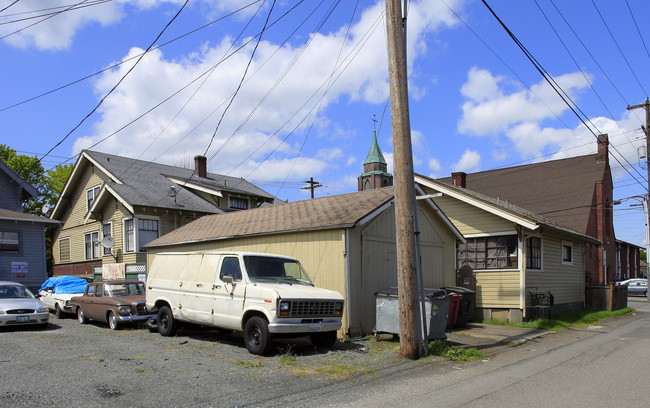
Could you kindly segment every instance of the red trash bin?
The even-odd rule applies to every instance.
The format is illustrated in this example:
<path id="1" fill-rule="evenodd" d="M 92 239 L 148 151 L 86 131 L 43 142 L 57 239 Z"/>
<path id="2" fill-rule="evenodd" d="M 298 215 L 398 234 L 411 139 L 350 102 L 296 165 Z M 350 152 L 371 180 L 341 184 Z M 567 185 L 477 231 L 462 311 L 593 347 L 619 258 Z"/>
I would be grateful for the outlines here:
<path id="1" fill-rule="evenodd" d="M 456 326 L 459 308 L 461 299 L 462 299 L 462 295 L 455 293 L 448 293 L 449 301 L 449 307 L 447 325 L 447 329 L 450 329 Z"/>

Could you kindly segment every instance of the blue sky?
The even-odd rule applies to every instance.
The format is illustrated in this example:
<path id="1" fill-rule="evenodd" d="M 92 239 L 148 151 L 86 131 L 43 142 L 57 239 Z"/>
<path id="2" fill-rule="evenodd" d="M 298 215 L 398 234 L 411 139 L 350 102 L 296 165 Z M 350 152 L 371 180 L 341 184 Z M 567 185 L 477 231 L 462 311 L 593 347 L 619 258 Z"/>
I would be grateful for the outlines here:
<path id="1" fill-rule="evenodd" d="M 303 181 L 312 177 L 324 186 L 316 190 L 316 197 L 357 191 L 356 179 L 369 149 L 376 115 L 379 142 L 392 171 L 392 153 L 384 13 L 385 1 L 351 0 L 266 1 L 244 0 L 191 0 L 166 29 L 185 1 L 175 0 L 49 0 L 46 11 L 40 0 L 0 0 L 0 74 L 3 79 L 0 95 L 0 141 L 22 154 L 41 156 L 53 149 L 43 162 L 46 168 L 69 162 L 84 148 L 189 167 L 195 154 L 207 154 L 209 171 L 247 178 L 278 197 L 292 201 L 310 197 Z M 453 171 L 473 172 L 596 152 L 594 132 L 610 134 L 616 199 L 643 195 L 647 188 L 645 161 L 640 164 L 637 150 L 644 142 L 641 126 L 645 121 L 644 110 L 627 111 L 627 106 L 643 103 L 648 96 L 649 31 L 650 2 L 643 0 L 488 0 L 488 4 L 576 104 L 591 132 L 553 91 L 480 0 L 425 0 L 409 2 L 408 17 L 409 90 L 415 171 L 426 176 L 445 177 Z M 643 212 L 631 198 L 615 208 L 616 238 L 644 246 Z M 162 32 L 151 51 L 133 65 Z M 119 82 L 118 86 L 90 116 L 94 108 Z M 267 24 L 260 43 L 256 37 Z"/>

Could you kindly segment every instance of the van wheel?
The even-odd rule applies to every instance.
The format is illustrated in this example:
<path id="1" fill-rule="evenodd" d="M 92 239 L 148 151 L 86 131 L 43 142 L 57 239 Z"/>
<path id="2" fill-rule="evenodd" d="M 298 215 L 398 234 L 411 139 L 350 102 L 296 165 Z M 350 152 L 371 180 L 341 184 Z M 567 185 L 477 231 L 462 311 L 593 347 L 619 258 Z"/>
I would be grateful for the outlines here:
<path id="1" fill-rule="evenodd" d="M 77 317 L 80 324 L 84 324 L 88 323 L 88 320 L 83 312 L 82 308 L 78 306 L 77 311 Z"/>
<path id="2" fill-rule="evenodd" d="M 109 328 L 112 330 L 117 330 L 119 327 L 118 321 L 114 313 L 115 312 L 110 311 L 108 315 L 108 319 L 107 317 Z"/>
<path id="3" fill-rule="evenodd" d="M 337 339 L 337 331 L 327 331 L 329 332 L 314 333 L 310 333 L 309 336 L 312 344 L 318 347 L 331 348 L 335 343 Z"/>
<path id="4" fill-rule="evenodd" d="M 248 319 L 245 325 L 243 335 L 246 348 L 251 354 L 262 355 L 266 354 L 270 349 L 273 342 L 271 334 L 268 329 L 268 323 L 263 317 L 255 316 Z"/>
<path id="5" fill-rule="evenodd" d="M 178 326 L 178 323 L 176 319 L 174 319 L 173 314 L 171 310 L 168 306 L 164 306 L 159 309 L 157 317 L 157 321 L 158 329 L 159 333 L 164 336 L 173 336 L 177 330 Z"/>

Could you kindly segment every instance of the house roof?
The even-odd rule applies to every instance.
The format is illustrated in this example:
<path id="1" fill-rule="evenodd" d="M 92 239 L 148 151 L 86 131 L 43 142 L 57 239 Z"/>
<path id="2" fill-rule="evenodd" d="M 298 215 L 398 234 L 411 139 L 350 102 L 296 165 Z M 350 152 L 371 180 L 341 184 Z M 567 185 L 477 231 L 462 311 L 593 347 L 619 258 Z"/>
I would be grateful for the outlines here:
<path id="1" fill-rule="evenodd" d="M 0 159 L 0 171 L 4 172 L 17 184 L 21 187 L 23 191 L 23 195 L 30 196 L 34 198 L 38 197 L 39 193 L 37 189 L 33 185 L 26 181 L 22 178 L 6 164 Z"/>
<path id="2" fill-rule="evenodd" d="M 32 222 L 54 224 L 58 224 L 61 222 L 54 220 L 48 218 L 31 214 L 3 209 L 0 208 L 0 220 L 17 221 Z"/>
<path id="3" fill-rule="evenodd" d="M 110 179 L 102 193 L 103 199 L 112 195 L 130 209 L 137 206 L 193 211 L 207 213 L 217 213 L 224 212 L 214 204 L 199 196 L 203 193 L 219 196 L 224 192 L 257 197 L 261 201 L 274 201 L 275 197 L 244 179 L 210 173 L 204 179 L 193 175 L 194 169 L 183 168 L 87 150 L 82 152 L 52 214 L 52 218 L 56 217 L 61 203 L 70 188 L 81 175 L 86 166 L 93 165 L 101 169 Z M 169 189 L 174 186 L 174 193 Z"/>
<path id="4" fill-rule="evenodd" d="M 532 230 L 540 228 L 553 230 L 575 236 L 590 242 L 598 244 L 600 241 L 578 231 L 571 229 L 548 218 L 500 199 L 496 199 L 469 189 L 459 187 L 437 180 L 416 174 L 415 179 L 417 183 L 480 208 L 486 211 L 516 223 Z"/>
<path id="5" fill-rule="evenodd" d="M 287 203 L 244 211 L 204 216 L 149 243 L 145 247 L 155 247 L 249 236 L 305 231 L 351 228 L 377 214 L 393 201 L 395 189 L 391 186 L 352 193 Z M 463 238 L 457 233 L 459 240 Z"/>
<path id="6" fill-rule="evenodd" d="M 587 232 L 590 212 L 595 199 L 595 183 L 603 179 L 607 166 L 604 161 L 598 162 L 595 154 L 570 158 L 468 174 L 466 176 L 466 189 L 512 204 L 544 217 L 571 230 L 583 233 Z M 438 179 L 448 184 L 452 184 L 452 177 Z"/>

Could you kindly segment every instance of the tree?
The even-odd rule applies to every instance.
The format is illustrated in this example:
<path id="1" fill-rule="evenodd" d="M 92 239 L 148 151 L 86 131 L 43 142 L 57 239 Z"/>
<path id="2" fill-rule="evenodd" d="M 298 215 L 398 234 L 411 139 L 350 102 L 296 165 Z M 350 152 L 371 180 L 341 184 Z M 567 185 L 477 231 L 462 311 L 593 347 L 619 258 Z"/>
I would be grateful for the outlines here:
<path id="1" fill-rule="evenodd" d="M 58 165 L 53 169 L 45 171 L 41 163 L 38 158 L 25 155 L 18 155 L 15 150 L 6 145 L 0 144 L 0 158 L 7 166 L 18 174 L 23 179 L 39 190 L 39 196 L 31 199 L 23 204 L 23 212 L 43 216 L 49 216 L 60 195 L 73 168 L 73 164 L 63 165 Z"/>

